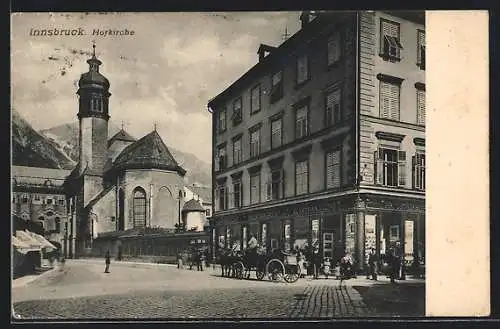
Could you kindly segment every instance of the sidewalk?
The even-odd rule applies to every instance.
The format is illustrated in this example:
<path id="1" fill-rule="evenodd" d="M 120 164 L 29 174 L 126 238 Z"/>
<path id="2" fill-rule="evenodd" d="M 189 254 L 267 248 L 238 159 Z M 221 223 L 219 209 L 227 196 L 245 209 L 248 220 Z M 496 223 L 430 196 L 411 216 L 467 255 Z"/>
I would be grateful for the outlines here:
<path id="1" fill-rule="evenodd" d="M 55 263 L 54 267 L 43 272 L 39 274 L 26 275 L 13 280 L 12 281 L 11 287 L 13 288 L 17 288 L 26 286 L 28 284 L 47 276 L 52 273 L 60 269 L 60 265 L 59 263 Z"/>

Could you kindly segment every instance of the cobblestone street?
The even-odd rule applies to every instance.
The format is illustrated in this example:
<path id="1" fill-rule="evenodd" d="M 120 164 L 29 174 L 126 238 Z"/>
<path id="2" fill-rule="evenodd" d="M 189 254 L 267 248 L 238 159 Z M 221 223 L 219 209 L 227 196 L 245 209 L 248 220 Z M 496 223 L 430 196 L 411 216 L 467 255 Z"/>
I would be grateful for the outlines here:
<path id="1" fill-rule="evenodd" d="M 358 292 L 349 281 L 341 285 L 335 280 L 316 280 L 302 279 L 292 284 L 252 280 L 239 280 L 219 277 L 220 273 L 211 269 L 202 272 L 182 270 L 166 265 L 138 265 L 119 263 L 113 263 L 110 274 L 103 273 L 103 261 L 68 261 L 63 271 L 57 270 L 38 280 L 22 287 L 15 287 L 12 292 L 15 313 L 25 319 L 49 319 L 157 318 L 241 318 L 321 318 L 377 316 L 372 308 L 366 305 Z"/>

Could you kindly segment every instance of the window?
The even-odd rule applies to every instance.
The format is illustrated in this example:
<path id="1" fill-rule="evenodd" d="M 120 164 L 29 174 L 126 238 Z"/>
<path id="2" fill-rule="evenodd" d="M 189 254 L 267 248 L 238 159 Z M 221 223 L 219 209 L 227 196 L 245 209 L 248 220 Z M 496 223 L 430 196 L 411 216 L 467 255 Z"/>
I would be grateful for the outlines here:
<path id="1" fill-rule="evenodd" d="M 335 90 L 331 91 L 327 94 L 326 99 L 326 126 L 333 126 L 341 121 L 341 92 L 340 88 Z"/>
<path id="2" fill-rule="evenodd" d="M 59 204 L 60 206 L 64 206 L 65 200 L 64 198 L 59 198 Z"/>
<path id="3" fill-rule="evenodd" d="M 396 241 L 400 240 L 399 227 L 398 225 L 391 225 L 390 228 L 390 240 L 391 242 Z"/>
<path id="4" fill-rule="evenodd" d="M 340 169 L 341 165 L 341 150 L 336 150 L 334 151 L 330 151 L 326 153 L 326 187 L 327 189 L 340 187 L 341 183 L 341 173 Z"/>
<path id="5" fill-rule="evenodd" d="M 251 158 L 258 156 L 260 153 L 260 128 L 257 129 L 251 132 L 250 139 L 250 157 L 253 157 Z"/>
<path id="6" fill-rule="evenodd" d="M 425 110 L 426 105 L 425 100 L 425 90 L 418 90 L 418 88 L 416 92 L 417 100 L 417 124 L 421 125 L 425 125 L 425 115 L 426 117 Z"/>
<path id="7" fill-rule="evenodd" d="M 419 190 L 425 190 L 425 154 L 420 152 L 418 152 L 412 157 L 412 161 L 413 183 L 413 188 Z"/>
<path id="8" fill-rule="evenodd" d="M 254 173 L 250 175 L 250 202 L 251 204 L 255 204 L 260 202 L 260 172 L 256 173 Z"/>
<path id="9" fill-rule="evenodd" d="M 301 107 L 296 110 L 296 125 L 295 138 L 298 139 L 305 137 L 309 134 L 308 119 L 308 105 L 306 105 Z"/>
<path id="10" fill-rule="evenodd" d="M 400 41 L 400 27 L 398 23 L 392 22 L 381 18 L 380 25 L 380 54 L 384 59 L 389 60 L 400 60 L 400 50 L 403 48 Z"/>
<path id="11" fill-rule="evenodd" d="M 280 147 L 282 144 L 282 118 L 274 119 L 271 123 L 271 148 L 274 149 Z"/>
<path id="12" fill-rule="evenodd" d="M 425 70 L 425 32 L 421 30 L 417 30 L 417 65 L 420 69 Z"/>
<path id="13" fill-rule="evenodd" d="M 233 125 L 236 125 L 242 122 L 242 98 L 240 97 L 234 101 L 233 104 L 233 115 L 232 117 Z"/>
<path id="14" fill-rule="evenodd" d="M 141 188 L 136 188 L 133 195 L 133 219 L 134 227 L 142 227 L 146 226 L 146 195 L 145 191 Z"/>
<path id="15" fill-rule="evenodd" d="M 235 165 L 241 162 L 242 160 L 242 148 L 241 141 L 242 143 L 241 137 L 239 137 L 233 140 L 233 164 Z"/>
<path id="16" fill-rule="evenodd" d="M 260 85 L 256 85 L 251 91 L 251 114 L 259 112 L 261 107 L 261 90 Z"/>
<path id="17" fill-rule="evenodd" d="M 59 217 L 56 217 L 55 220 L 55 231 L 56 233 L 60 233 L 61 229 L 61 222 Z"/>
<path id="18" fill-rule="evenodd" d="M 51 205 L 53 203 L 53 199 L 51 198 L 47 198 L 46 200 L 46 204 L 49 205 Z"/>
<path id="19" fill-rule="evenodd" d="M 95 99 L 91 99 L 91 107 L 93 111 L 98 112 L 103 112 L 103 99 L 101 98 L 93 98 Z"/>
<path id="20" fill-rule="evenodd" d="M 272 75 L 271 82 L 272 83 L 270 97 L 270 102 L 273 103 L 279 100 L 283 97 L 283 71 L 279 71 Z"/>
<path id="21" fill-rule="evenodd" d="M 219 133 L 224 132 L 226 129 L 226 109 L 224 108 L 219 111 L 217 115 L 218 117 L 218 129 Z"/>
<path id="22" fill-rule="evenodd" d="M 222 184 L 218 186 L 216 191 L 217 193 L 218 206 L 218 210 L 225 210 L 226 208 L 227 199 L 226 188 L 224 184 Z"/>
<path id="23" fill-rule="evenodd" d="M 28 203 L 28 196 L 25 194 L 23 194 L 22 197 L 22 203 Z"/>
<path id="24" fill-rule="evenodd" d="M 233 204 L 234 208 L 240 208 L 242 205 L 242 188 L 241 179 L 239 178 L 237 179 L 233 179 L 233 185 L 234 195 Z"/>
<path id="25" fill-rule="evenodd" d="M 297 77 L 296 84 L 299 85 L 305 83 L 309 78 L 309 64 L 308 57 L 307 55 L 303 55 L 297 59 Z"/>
<path id="26" fill-rule="evenodd" d="M 225 144 L 220 146 L 217 149 L 217 158 L 218 170 L 223 170 L 227 168 L 227 159 L 226 150 L 226 146 Z"/>
<path id="27" fill-rule="evenodd" d="M 39 194 L 35 194 L 34 199 L 36 201 L 40 201 L 40 195 Z"/>
<path id="28" fill-rule="evenodd" d="M 309 175 L 309 171 L 308 173 L 309 167 L 308 160 L 304 160 L 302 161 L 297 161 L 295 164 L 295 194 L 298 195 L 304 194 L 308 193 L 308 189 L 309 185 L 308 181 Z"/>
<path id="29" fill-rule="evenodd" d="M 276 170 L 272 170 L 270 176 L 270 180 L 267 185 L 267 200 L 278 200 L 283 198 L 284 196 L 284 173 L 283 169 L 274 169 Z"/>
<path id="30" fill-rule="evenodd" d="M 383 81 L 380 81 L 380 117 L 397 121 L 399 121 L 400 115 L 400 85 L 396 83 L 391 83 Z"/>
<path id="31" fill-rule="evenodd" d="M 327 45 L 327 62 L 328 66 L 329 66 L 335 63 L 340 59 L 341 55 L 341 39 L 340 32 L 336 32 L 328 38 Z"/>
<path id="32" fill-rule="evenodd" d="M 402 186 L 406 186 L 406 152 L 388 148 L 379 148 L 379 150 L 375 152 L 376 183 L 381 185 L 393 187 Z"/>
<path id="33" fill-rule="evenodd" d="M 206 217 L 210 217 L 211 215 L 211 210 L 210 209 L 206 209 L 205 211 Z"/>

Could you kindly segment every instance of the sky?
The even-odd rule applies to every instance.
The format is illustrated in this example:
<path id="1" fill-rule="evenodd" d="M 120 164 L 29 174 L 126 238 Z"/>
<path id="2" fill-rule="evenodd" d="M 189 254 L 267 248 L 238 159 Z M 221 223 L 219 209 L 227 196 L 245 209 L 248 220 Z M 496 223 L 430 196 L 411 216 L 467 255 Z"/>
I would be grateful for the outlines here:
<path id="1" fill-rule="evenodd" d="M 282 43 L 285 27 L 291 35 L 300 27 L 299 12 L 252 12 L 206 13 L 27 13 L 13 14 L 11 21 L 11 88 L 12 106 L 37 130 L 77 121 L 78 100 L 76 93 L 79 76 L 88 70 L 87 59 L 91 56 L 92 42 L 96 43 L 96 55 L 103 63 L 99 71 L 110 80 L 110 121 L 118 126 L 124 125 L 125 129 L 135 137 L 141 137 L 156 128 L 166 144 L 177 149 L 194 154 L 204 161 L 211 162 L 211 115 L 207 109 L 207 102 L 222 91 L 258 62 L 257 49 L 261 43 L 277 46 Z M 82 29 L 84 36 L 30 36 L 31 29 L 50 29 Z M 114 29 L 134 31 L 134 35 L 111 36 L 91 35 L 95 29 Z"/>

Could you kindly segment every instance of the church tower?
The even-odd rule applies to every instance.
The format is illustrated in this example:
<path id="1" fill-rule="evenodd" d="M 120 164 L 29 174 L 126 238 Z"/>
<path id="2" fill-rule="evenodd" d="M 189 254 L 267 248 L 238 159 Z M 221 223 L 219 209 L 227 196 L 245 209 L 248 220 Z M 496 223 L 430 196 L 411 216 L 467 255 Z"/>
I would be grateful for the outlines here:
<path id="1" fill-rule="evenodd" d="M 104 169 L 108 156 L 107 144 L 108 136 L 109 104 L 109 98 L 111 95 L 109 92 L 110 82 L 99 71 L 99 66 L 103 63 L 96 58 L 94 43 L 92 56 L 87 62 L 89 65 L 89 71 L 82 74 L 79 83 L 79 88 L 77 92 L 79 99 L 79 109 L 78 113 L 79 123 L 79 175 L 83 175 L 84 179 L 84 189 L 83 202 L 85 206 L 102 188 Z"/>

